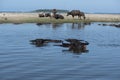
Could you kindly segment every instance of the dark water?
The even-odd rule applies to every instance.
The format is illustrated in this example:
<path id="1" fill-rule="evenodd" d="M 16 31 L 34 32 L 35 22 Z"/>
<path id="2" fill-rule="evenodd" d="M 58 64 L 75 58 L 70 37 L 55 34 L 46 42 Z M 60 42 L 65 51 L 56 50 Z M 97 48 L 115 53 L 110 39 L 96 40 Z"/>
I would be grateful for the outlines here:
<path id="1" fill-rule="evenodd" d="M 92 23 L 91 25 L 75 24 L 70 23 L 67 23 L 63 24 L 46 24 L 42 25 L 30 24 L 21 24 L 17 25 L 11 24 L 0 24 L 0 80 L 119 80 L 120 78 L 120 28 L 118 28 L 110 26 L 99 26 L 98 23 Z M 89 42 L 90 44 L 86 48 L 90 51 L 86 53 L 85 53 L 73 54 L 75 53 L 69 52 L 64 52 L 64 48 L 50 45 L 42 47 L 34 47 L 36 46 L 30 44 L 30 40 L 36 39 L 37 38 L 60 39 L 62 40 L 68 38 L 72 38 L 85 40 Z"/>

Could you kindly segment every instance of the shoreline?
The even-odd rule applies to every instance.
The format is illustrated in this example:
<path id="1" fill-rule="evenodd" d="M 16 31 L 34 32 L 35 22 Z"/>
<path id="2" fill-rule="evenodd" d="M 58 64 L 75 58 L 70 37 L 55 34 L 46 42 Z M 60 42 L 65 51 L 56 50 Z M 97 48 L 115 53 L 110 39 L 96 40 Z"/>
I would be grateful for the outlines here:
<path id="1" fill-rule="evenodd" d="M 63 15 L 65 19 L 57 19 L 46 17 L 39 18 L 38 15 L 40 13 L 0 13 L 0 23 L 72 23 L 87 22 L 120 22 L 120 14 L 85 14 L 86 18 L 85 20 L 81 19 L 83 20 L 78 19 L 77 15 L 73 20 L 72 16 L 66 16 L 66 14 L 64 13 L 60 14 Z"/>

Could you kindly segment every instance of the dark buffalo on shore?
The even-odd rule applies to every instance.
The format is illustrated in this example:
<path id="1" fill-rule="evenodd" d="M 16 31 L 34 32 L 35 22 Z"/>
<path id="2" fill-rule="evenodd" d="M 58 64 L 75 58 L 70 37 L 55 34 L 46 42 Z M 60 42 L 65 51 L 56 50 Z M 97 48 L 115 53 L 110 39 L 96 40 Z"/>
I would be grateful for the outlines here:
<path id="1" fill-rule="evenodd" d="M 59 14 L 55 14 L 53 17 L 56 19 L 64 19 L 64 16 L 63 16 Z"/>
<path id="2" fill-rule="evenodd" d="M 45 13 L 45 17 L 51 17 L 51 14 L 49 13 Z"/>
<path id="3" fill-rule="evenodd" d="M 39 17 L 45 17 L 44 14 L 38 14 Z"/>
<path id="4" fill-rule="evenodd" d="M 78 17 L 80 20 L 82 16 L 84 20 L 86 18 L 84 12 L 82 12 L 79 10 L 73 10 L 69 12 L 68 11 L 67 16 L 72 15 L 73 19 L 75 17 L 73 16 L 78 16 Z"/>

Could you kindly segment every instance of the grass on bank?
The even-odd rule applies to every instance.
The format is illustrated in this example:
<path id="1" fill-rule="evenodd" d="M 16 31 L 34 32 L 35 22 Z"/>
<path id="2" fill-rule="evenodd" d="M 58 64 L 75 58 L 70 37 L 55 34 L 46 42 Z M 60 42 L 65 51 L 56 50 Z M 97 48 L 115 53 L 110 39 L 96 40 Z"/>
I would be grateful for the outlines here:
<path id="1" fill-rule="evenodd" d="M 49 18 L 20 18 L 18 19 L 14 18 L 10 19 L 12 18 L 9 18 L 5 19 L 0 19 L 0 23 L 73 23 L 86 22 L 119 22 L 119 20 L 117 19 L 113 19 L 107 20 L 103 19 L 99 20 L 98 18 L 98 20 L 90 19 L 83 20 L 82 18 L 82 20 L 78 19 L 55 19 L 51 18 L 53 19 Z"/>

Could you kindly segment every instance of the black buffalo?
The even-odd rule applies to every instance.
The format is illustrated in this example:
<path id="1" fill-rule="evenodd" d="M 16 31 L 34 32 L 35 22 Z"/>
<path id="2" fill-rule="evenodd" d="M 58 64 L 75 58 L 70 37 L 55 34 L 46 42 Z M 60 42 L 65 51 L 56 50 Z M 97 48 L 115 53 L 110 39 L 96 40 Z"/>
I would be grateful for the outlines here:
<path id="1" fill-rule="evenodd" d="M 45 17 L 44 14 L 38 14 L 39 17 Z"/>
<path id="2" fill-rule="evenodd" d="M 67 16 L 72 15 L 73 19 L 74 17 L 75 16 L 79 16 L 77 17 L 81 19 L 81 15 L 84 19 L 86 18 L 84 12 L 82 12 L 79 10 L 73 10 L 69 12 L 68 11 Z"/>
<path id="3" fill-rule="evenodd" d="M 51 17 L 51 14 L 49 13 L 45 13 L 45 15 L 43 16 L 47 17 Z"/>
<path id="4" fill-rule="evenodd" d="M 55 14 L 53 17 L 56 19 L 64 19 L 64 16 L 63 16 L 59 14 Z"/>
<path id="5" fill-rule="evenodd" d="M 55 9 L 52 10 L 53 15 L 55 15 L 57 12 L 57 10 Z"/>

